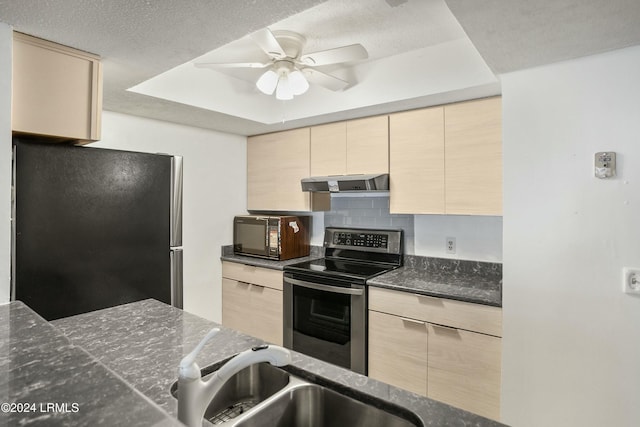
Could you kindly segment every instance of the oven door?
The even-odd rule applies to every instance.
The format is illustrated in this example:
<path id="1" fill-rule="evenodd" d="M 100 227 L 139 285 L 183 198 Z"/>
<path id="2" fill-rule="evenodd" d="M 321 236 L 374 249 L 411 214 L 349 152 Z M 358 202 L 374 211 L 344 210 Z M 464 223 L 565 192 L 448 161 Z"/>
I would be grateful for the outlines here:
<path id="1" fill-rule="evenodd" d="M 329 281 L 325 279 L 302 277 L 289 273 L 285 273 L 284 282 L 284 346 L 327 362 L 348 368 L 362 374 L 366 374 L 366 291 L 364 285 L 338 283 L 333 279 Z"/>

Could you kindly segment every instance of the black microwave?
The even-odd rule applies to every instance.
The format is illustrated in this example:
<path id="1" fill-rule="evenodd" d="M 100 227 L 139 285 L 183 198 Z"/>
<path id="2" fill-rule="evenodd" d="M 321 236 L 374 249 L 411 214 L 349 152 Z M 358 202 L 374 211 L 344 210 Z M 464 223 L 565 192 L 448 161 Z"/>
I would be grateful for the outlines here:
<path id="1" fill-rule="evenodd" d="M 310 235 L 309 231 L 310 217 L 306 216 L 273 216 L 245 215 L 234 217 L 233 240 L 233 248 L 235 254 L 259 257 L 277 260 L 284 260 L 310 255 Z"/>

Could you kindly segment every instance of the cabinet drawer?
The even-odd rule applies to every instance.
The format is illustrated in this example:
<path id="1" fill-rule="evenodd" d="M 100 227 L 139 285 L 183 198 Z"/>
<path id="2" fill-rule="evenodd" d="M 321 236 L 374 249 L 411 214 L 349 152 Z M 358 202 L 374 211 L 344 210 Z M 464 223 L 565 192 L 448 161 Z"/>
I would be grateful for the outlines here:
<path id="1" fill-rule="evenodd" d="M 282 291 L 275 290 L 270 288 L 223 278 L 222 283 L 222 295 L 223 301 L 222 320 L 223 326 L 228 327 L 278 345 L 282 345 L 283 339 L 283 298 Z"/>
<path id="2" fill-rule="evenodd" d="M 486 334 L 501 337 L 502 333 L 502 312 L 501 308 L 415 294 L 408 292 L 369 287 L 369 309 L 377 311 L 428 322 Z"/>
<path id="3" fill-rule="evenodd" d="M 276 270 L 232 262 L 224 261 L 222 263 L 222 277 L 235 280 L 242 282 L 259 285 L 278 290 L 283 290 L 283 272 L 280 270 Z"/>

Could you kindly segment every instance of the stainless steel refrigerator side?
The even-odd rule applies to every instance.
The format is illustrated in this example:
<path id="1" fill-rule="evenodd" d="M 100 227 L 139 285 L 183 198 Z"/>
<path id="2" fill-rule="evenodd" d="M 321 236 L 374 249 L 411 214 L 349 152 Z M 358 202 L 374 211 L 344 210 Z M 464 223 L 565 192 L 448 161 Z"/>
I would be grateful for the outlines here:
<path id="1" fill-rule="evenodd" d="M 183 308 L 183 264 L 182 231 L 183 187 L 183 158 L 180 156 L 173 156 L 171 163 L 172 184 L 171 191 L 171 210 L 170 233 L 170 251 L 171 273 L 171 305 L 178 308 Z"/>
<path id="2" fill-rule="evenodd" d="M 16 149 L 15 144 L 12 149 L 12 176 L 11 199 L 11 269 L 10 292 L 10 301 L 14 301 L 16 292 L 16 202 L 15 198 L 16 194 Z"/>
<path id="3" fill-rule="evenodd" d="M 182 212 L 183 190 L 183 158 L 180 156 L 173 156 L 171 164 L 172 181 L 171 196 L 171 210 L 170 247 L 177 247 L 182 246 Z"/>
<path id="4" fill-rule="evenodd" d="M 170 253 L 171 271 L 171 305 L 181 309 L 183 308 L 183 252 L 182 248 L 172 248 Z"/>

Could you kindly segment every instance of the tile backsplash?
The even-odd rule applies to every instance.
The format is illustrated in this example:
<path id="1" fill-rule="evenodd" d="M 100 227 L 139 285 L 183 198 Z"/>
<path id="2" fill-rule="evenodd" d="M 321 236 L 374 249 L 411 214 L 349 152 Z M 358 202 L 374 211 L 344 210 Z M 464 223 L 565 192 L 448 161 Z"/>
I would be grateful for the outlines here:
<path id="1" fill-rule="evenodd" d="M 388 194 L 384 196 L 363 197 L 353 196 L 346 197 L 342 196 L 338 197 L 332 196 L 331 205 L 331 211 L 324 212 L 324 223 L 325 227 L 343 227 L 366 228 L 393 229 L 400 229 L 404 230 L 404 250 L 405 254 L 414 254 L 415 241 L 414 220 L 414 215 L 400 214 L 391 214 Z"/>

